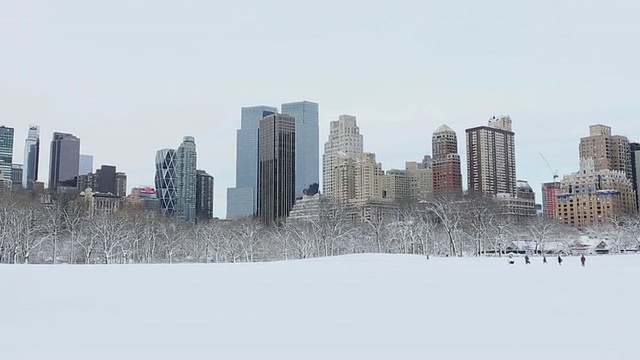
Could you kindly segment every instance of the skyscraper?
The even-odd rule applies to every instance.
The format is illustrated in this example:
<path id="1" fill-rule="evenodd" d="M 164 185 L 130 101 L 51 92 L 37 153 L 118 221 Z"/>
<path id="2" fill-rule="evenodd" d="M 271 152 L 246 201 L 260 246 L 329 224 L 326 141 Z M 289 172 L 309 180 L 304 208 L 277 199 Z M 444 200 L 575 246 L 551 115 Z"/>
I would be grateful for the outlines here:
<path id="1" fill-rule="evenodd" d="M 79 163 L 80 139 L 73 135 L 68 133 L 64 133 L 54 132 L 51 144 L 49 178 L 49 189 L 57 189 L 59 182 L 72 180 L 79 175 Z"/>
<path id="2" fill-rule="evenodd" d="M 196 191 L 196 217 L 200 220 L 207 220 L 213 218 L 213 207 L 214 185 L 214 178 L 205 171 L 203 170 L 197 170 Z"/>
<path id="3" fill-rule="evenodd" d="M 29 125 L 28 135 L 25 141 L 24 158 L 22 183 L 23 189 L 32 190 L 38 178 L 39 158 L 39 126 L 35 125 Z"/>
<path id="4" fill-rule="evenodd" d="M 162 214 L 170 215 L 175 213 L 177 209 L 178 196 L 177 191 L 177 184 L 178 180 L 176 158 L 176 151 L 173 149 L 162 149 L 157 151 L 155 161 L 156 170 L 155 179 L 156 195 L 160 201 L 160 210 Z"/>
<path id="5" fill-rule="evenodd" d="M 594 158 L 595 171 L 606 169 L 620 171 L 624 173 L 628 179 L 633 179 L 632 171 L 630 145 L 628 138 L 624 136 L 616 135 L 611 135 L 611 127 L 604 125 L 598 124 L 589 126 L 590 135 L 580 139 L 579 150 L 580 159 Z"/>
<path id="6" fill-rule="evenodd" d="M 287 217 L 295 201 L 295 118 L 291 116 L 282 114 L 274 114 L 261 119 L 259 131 L 258 176 L 258 198 L 257 215 L 266 225 L 280 222 Z"/>
<path id="7" fill-rule="evenodd" d="M 361 203 L 371 200 L 378 200 L 383 198 L 383 180 L 384 172 L 381 163 L 376 162 L 376 158 L 374 153 L 360 153 L 357 159 L 355 167 L 355 199 Z"/>
<path id="8" fill-rule="evenodd" d="M 295 121 L 296 147 L 295 151 L 296 155 L 296 175 L 295 194 L 296 198 L 302 198 L 304 189 L 315 183 L 319 185 L 320 181 L 319 174 L 319 119 L 318 104 L 313 102 L 306 101 L 283 104 L 280 112 L 294 117 Z"/>
<path id="9" fill-rule="evenodd" d="M 493 117 L 488 121 L 488 126 L 481 126 L 464 130 L 466 134 L 467 148 L 468 192 L 478 194 L 509 194 L 514 197 L 516 196 L 516 174 L 514 134 L 511 129 L 512 119 L 508 116 L 502 116 L 498 118 Z"/>
<path id="10" fill-rule="evenodd" d="M 13 150 L 14 134 L 14 129 L 10 127 L 0 126 L 0 169 L 4 174 L 6 180 L 11 180 L 12 178 Z"/>
<path id="11" fill-rule="evenodd" d="M 322 185 L 324 195 L 335 199 L 338 186 L 341 185 L 337 182 L 336 173 L 341 166 L 348 163 L 348 159 L 356 160 L 363 151 L 363 137 L 359 132 L 359 128 L 356 123 L 356 117 L 348 115 L 341 115 L 338 120 L 330 122 L 330 131 L 328 141 L 324 144 L 323 163 L 323 181 Z"/>
<path id="12" fill-rule="evenodd" d="M 256 189 L 258 178 L 258 130 L 260 126 L 260 122 L 264 117 L 277 113 L 277 108 L 269 106 L 257 106 L 253 107 L 243 107 L 241 111 L 241 128 L 237 131 L 236 154 L 236 187 L 227 189 L 227 200 L 226 219 L 238 219 L 256 214 L 256 199 L 257 193 Z"/>
<path id="13" fill-rule="evenodd" d="M 117 172 L 115 175 L 115 184 L 116 191 L 115 195 L 116 195 L 120 197 L 125 197 L 127 194 L 127 177 L 126 173 L 122 172 Z"/>
<path id="14" fill-rule="evenodd" d="M 633 190 L 635 191 L 638 202 L 638 207 L 640 210 L 640 194 L 638 194 L 638 189 L 640 189 L 640 143 L 630 143 L 631 162 L 632 170 L 632 180 Z"/>
<path id="15" fill-rule="evenodd" d="M 111 194 L 116 195 L 116 167 L 109 165 L 102 165 L 100 169 L 96 170 L 98 181 L 98 188 L 93 190 L 94 192 L 107 193 Z"/>
<path id="16" fill-rule="evenodd" d="M 433 133 L 432 140 L 432 152 L 433 158 L 432 162 L 433 182 L 433 192 L 434 196 L 442 196 L 446 195 L 457 196 L 462 196 L 462 186 L 461 163 L 457 148 L 457 137 L 455 131 L 446 125 L 442 125 Z"/>
<path id="17" fill-rule="evenodd" d="M 88 174 L 93 172 L 93 155 L 80 154 L 79 157 L 79 175 L 83 175 Z"/>
<path id="18" fill-rule="evenodd" d="M 550 218 L 556 218 L 557 202 L 557 195 L 560 193 L 561 183 L 557 181 L 542 183 L 542 195 L 543 215 Z"/>
<path id="19" fill-rule="evenodd" d="M 178 210 L 180 215 L 187 221 L 195 221 L 196 217 L 196 182 L 197 160 L 195 138 L 191 136 L 184 136 L 183 141 L 179 147 L 176 154 L 177 162 L 177 172 L 178 180 L 177 184 L 178 198 Z"/>

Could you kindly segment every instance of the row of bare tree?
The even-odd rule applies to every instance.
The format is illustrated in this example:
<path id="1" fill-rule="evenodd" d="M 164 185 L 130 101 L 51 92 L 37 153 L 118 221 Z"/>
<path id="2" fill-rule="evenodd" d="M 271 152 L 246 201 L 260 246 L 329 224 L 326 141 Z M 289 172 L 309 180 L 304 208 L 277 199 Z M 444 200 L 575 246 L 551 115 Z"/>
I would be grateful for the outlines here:
<path id="1" fill-rule="evenodd" d="M 401 206 L 397 211 L 376 213 L 364 221 L 354 221 L 337 209 L 331 210 L 330 215 L 302 221 L 290 221 L 280 227 L 266 227 L 252 219 L 237 221 L 212 221 L 188 224 L 177 218 L 163 216 L 145 211 L 122 210 L 114 213 L 97 213 L 89 217 L 81 202 L 72 201 L 62 205 L 43 204 L 38 201 L 24 197 L 0 198 L 0 263 L 162 263 L 185 262 L 244 262 L 295 259 L 367 252 L 415 254 L 439 256 L 479 256 L 504 254 L 516 239 L 536 244 L 534 252 L 567 251 L 581 234 L 574 229 L 561 226 L 555 221 L 541 216 L 517 221 L 504 216 L 491 201 L 458 202 L 443 200 L 421 205 Z M 598 238 L 607 239 L 613 252 L 640 247 L 640 220 L 636 218 L 616 218 L 608 224 L 588 229 L 589 234 Z"/>

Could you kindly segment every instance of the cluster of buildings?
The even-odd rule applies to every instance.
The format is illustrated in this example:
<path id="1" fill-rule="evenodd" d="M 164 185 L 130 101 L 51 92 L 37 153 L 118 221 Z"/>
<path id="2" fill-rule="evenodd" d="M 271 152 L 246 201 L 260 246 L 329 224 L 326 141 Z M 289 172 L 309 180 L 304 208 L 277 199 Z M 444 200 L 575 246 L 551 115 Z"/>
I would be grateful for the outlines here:
<path id="1" fill-rule="evenodd" d="M 19 189 L 42 194 L 41 200 L 46 203 L 62 200 L 84 199 L 90 214 L 100 211 L 114 212 L 124 208 L 140 208 L 170 214 L 176 214 L 188 221 L 194 221 L 198 219 L 211 219 L 213 215 L 213 177 L 202 170 L 196 170 L 196 148 L 194 137 L 186 136 L 178 149 L 162 149 L 156 153 L 156 165 L 155 188 L 148 186 L 132 188 L 131 194 L 127 194 L 127 175 L 112 165 L 102 165 L 94 171 L 93 156 L 80 153 L 80 139 L 71 133 L 54 132 L 51 142 L 48 180 L 46 193 L 44 182 L 38 180 L 40 141 L 39 126 L 30 125 L 25 145 L 24 164 L 13 164 L 14 128 L 0 125 L 0 195 L 9 194 Z"/>
<path id="2" fill-rule="evenodd" d="M 516 178 L 515 136 L 510 116 L 493 117 L 484 125 L 466 129 L 467 189 L 463 189 L 457 133 L 445 124 L 433 131 L 431 155 L 423 155 L 420 161 L 406 161 L 404 169 L 383 170 L 374 153 L 364 151 L 364 140 L 354 116 L 342 115 L 329 123 L 329 134 L 321 157 L 319 139 L 319 108 L 316 102 L 303 101 L 282 104 L 281 109 L 271 106 L 242 107 L 240 128 L 237 132 L 236 184 L 227 190 L 227 220 L 255 217 L 268 224 L 278 224 L 290 219 L 305 219 L 321 215 L 321 211 L 341 209 L 343 216 L 366 219 L 381 211 L 391 210 L 404 203 L 428 202 L 441 198 L 452 199 L 490 197 L 502 205 L 504 215 L 518 219 L 538 214 L 534 191 L 527 182 Z M 113 211 L 123 207 L 142 208 L 180 217 L 189 222 L 213 218 L 213 176 L 197 168 L 196 138 L 186 135 L 178 147 L 158 150 L 155 159 L 155 186 L 136 187 L 127 195 L 127 176 L 112 165 L 103 165 L 94 171 L 92 155 L 80 154 L 80 139 L 72 134 L 55 132 L 51 142 L 48 188 L 53 195 L 85 198 L 92 208 Z M 556 219 L 561 223 L 579 228 L 604 223 L 617 216 L 637 214 L 640 204 L 637 194 L 639 185 L 640 143 L 632 143 L 624 136 L 612 135 L 610 127 L 600 124 L 590 126 L 590 135 L 579 140 L 580 171 L 542 184 L 542 215 Z M 31 125 L 25 143 L 23 164 L 13 164 L 14 128 L 0 126 L 0 195 L 21 187 L 29 191 L 44 191 L 44 182 L 38 181 L 40 139 L 38 126 Z"/>
<path id="3" fill-rule="evenodd" d="M 640 143 L 630 143 L 627 137 L 619 135 L 613 135 L 609 126 L 598 124 L 589 127 L 589 135 L 580 139 L 579 147 L 580 167 L 579 171 L 563 176 L 563 180 L 550 182 L 542 184 L 542 195 L 545 215 L 556 219 L 562 223 L 579 228 L 584 228 L 591 225 L 607 223 L 613 218 L 622 216 L 635 215 L 638 211 L 640 204 L 637 194 L 640 179 L 637 174 L 640 167 Z"/>
<path id="4" fill-rule="evenodd" d="M 213 190 L 214 178 L 205 171 L 197 169 L 197 155 L 195 138 L 191 136 L 184 136 L 182 142 L 177 149 L 169 148 L 161 149 L 156 152 L 155 163 L 155 190 L 149 187 L 143 188 L 134 188 L 129 199 L 131 203 L 138 204 L 148 209 L 158 209 L 162 214 L 179 216 L 188 222 L 194 222 L 198 220 L 207 220 L 213 217 Z"/>
<path id="5" fill-rule="evenodd" d="M 319 193 L 319 155 L 318 104 L 307 101 L 283 104 L 280 112 L 273 106 L 242 107 L 242 123 L 237 135 L 236 186 L 227 190 L 227 220 L 255 216 L 267 223 L 278 223 L 287 218 L 296 219 L 318 216 L 318 209 L 330 207 L 348 209 L 348 216 L 365 219 L 378 212 L 393 209 L 404 202 L 427 202 L 439 197 L 459 198 L 463 196 L 461 165 L 456 132 L 444 124 L 432 134 L 432 155 L 424 155 L 422 161 L 406 161 L 404 169 L 383 170 L 381 163 L 377 162 L 375 153 L 363 151 L 363 138 L 354 116 L 344 115 L 329 123 L 329 133 L 322 156 L 322 193 Z M 468 193 L 493 196 L 504 203 L 507 214 L 517 217 L 536 215 L 535 194 L 526 181 L 517 181 L 515 170 L 515 144 L 509 116 L 491 118 L 487 125 L 466 129 L 468 168 Z"/>

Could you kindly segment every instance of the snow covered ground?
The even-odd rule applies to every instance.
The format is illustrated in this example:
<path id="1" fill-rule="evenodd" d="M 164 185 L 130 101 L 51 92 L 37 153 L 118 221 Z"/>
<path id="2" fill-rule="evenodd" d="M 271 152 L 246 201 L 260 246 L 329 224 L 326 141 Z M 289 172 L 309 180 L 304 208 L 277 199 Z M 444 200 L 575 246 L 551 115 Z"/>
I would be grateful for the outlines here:
<path id="1" fill-rule="evenodd" d="M 546 265 L 535 256 L 529 266 L 520 257 L 513 266 L 504 258 L 425 258 L 416 256 L 364 254 L 312 260 L 241 264 L 143 265 L 83 265 L 0 265 L 0 359 L 397 359 L 640 359 L 640 312 L 640 255 L 589 256 L 583 269 L 577 257 L 566 257 L 561 267 L 551 257 Z"/>

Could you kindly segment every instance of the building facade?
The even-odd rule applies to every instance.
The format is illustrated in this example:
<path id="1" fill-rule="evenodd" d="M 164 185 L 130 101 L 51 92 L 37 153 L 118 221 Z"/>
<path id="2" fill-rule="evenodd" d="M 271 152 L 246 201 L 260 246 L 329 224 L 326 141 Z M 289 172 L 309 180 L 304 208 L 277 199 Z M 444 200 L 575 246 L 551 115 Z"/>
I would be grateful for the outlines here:
<path id="1" fill-rule="evenodd" d="M 4 126 L 0 126 L 0 169 L 4 174 L 6 180 L 11 180 L 12 178 L 13 152 L 14 136 L 14 129 L 10 127 Z"/>
<path id="2" fill-rule="evenodd" d="M 630 144 L 629 140 L 625 136 L 615 135 L 611 135 L 611 127 L 604 125 L 598 124 L 589 126 L 590 135 L 580 139 L 579 150 L 580 159 L 593 158 L 595 171 L 607 169 L 622 172 L 631 180 L 633 176 L 632 171 Z"/>
<path id="3" fill-rule="evenodd" d="M 38 179 L 39 159 L 39 150 L 40 146 L 39 135 L 39 126 L 35 125 L 29 125 L 28 134 L 25 143 L 23 166 L 23 170 L 22 185 L 24 189 L 33 190 L 34 184 Z"/>
<path id="4" fill-rule="evenodd" d="M 127 196 L 127 177 L 126 173 L 122 172 L 117 172 L 115 175 L 115 185 L 116 191 L 115 195 L 122 198 Z"/>
<path id="5" fill-rule="evenodd" d="M 313 184 L 320 184 L 319 169 L 320 164 L 319 159 L 319 107 L 317 103 L 306 101 L 282 104 L 281 113 L 295 117 L 296 122 L 295 127 L 296 141 L 295 158 L 296 178 L 295 193 L 296 199 L 303 197 L 303 190 L 308 188 Z"/>
<path id="6" fill-rule="evenodd" d="M 187 221 L 196 221 L 196 203 L 197 159 L 196 146 L 194 137 L 190 136 L 185 136 L 176 153 L 177 158 L 178 192 L 178 209 L 180 214 Z"/>
<path id="7" fill-rule="evenodd" d="M 63 182 L 70 181 L 76 178 L 79 174 L 80 139 L 69 133 L 54 132 L 51 144 L 49 174 L 49 189 L 57 189 L 58 183 Z"/>
<path id="8" fill-rule="evenodd" d="M 355 162 L 363 151 L 363 137 L 360 133 L 354 116 L 346 115 L 341 115 L 338 120 L 330 122 L 330 129 L 328 141 L 324 144 L 323 163 L 323 181 L 322 186 L 324 194 L 329 197 L 335 198 L 338 188 L 342 186 L 336 177 L 338 174 L 344 174 L 344 171 L 340 171 L 339 167 L 349 163 L 347 159 L 351 159 Z"/>
<path id="9" fill-rule="evenodd" d="M 155 175 L 155 179 L 156 195 L 159 200 L 159 206 L 161 214 L 171 215 L 177 212 L 178 201 L 177 184 L 178 180 L 176 151 L 173 149 L 162 149 L 157 151 L 155 161 L 155 166 L 156 170 Z"/>
<path id="10" fill-rule="evenodd" d="M 633 215 L 637 213 L 637 205 L 635 193 L 631 182 L 623 172 L 607 169 L 595 170 L 595 161 L 592 157 L 581 160 L 580 171 L 563 177 L 560 192 L 557 196 L 557 218 L 561 223 L 582 229 L 591 225 L 608 223 L 613 217 L 623 215 Z"/>
<path id="11" fill-rule="evenodd" d="M 282 223 L 289 214 L 295 201 L 295 118 L 291 116 L 282 114 L 274 114 L 261 119 L 259 131 L 258 176 L 257 196 L 258 200 L 257 209 L 257 216 L 266 224 Z"/>
<path id="12" fill-rule="evenodd" d="M 453 196 L 458 197 L 462 195 L 462 186 L 461 161 L 458 152 L 457 135 L 451 128 L 446 125 L 442 125 L 433 133 L 432 140 L 432 169 L 433 183 L 432 187 L 434 196 Z"/>
<path id="13" fill-rule="evenodd" d="M 23 170 L 23 165 L 21 164 L 12 164 L 12 174 L 11 176 L 12 184 L 15 188 L 17 186 L 21 187 L 22 186 Z"/>
<path id="14" fill-rule="evenodd" d="M 357 203 L 363 203 L 370 200 L 383 200 L 383 180 L 384 172 L 381 163 L 376 162 L 376 158 L 374 153 L 361 153 L 358 157 L 355 168 L 355 199 Z"/>
<path id="15" fill-rule="evenodd" d="M 432 170 L 430 166 L 423 168 L 421 163 L 413 162 L 405 162 L 405 170 L 401 170 L 393 169 L 386 171 L 383 177 L 383 198 L 392 201 L 409 201 L 413 202 L 428 201 L 432 199 L 433 195 L 433 179 Z"/>
<path id="16" fill-rule="evenodd" d="M 630 143 L 631 162 L 632 168 L 632 179 L 633 189 L 638 199 L 638 207 L 640 210 L 640 196 L 638 193 L 638 189 L 640 189 L 640 143 Z"/>
<path id="17" fill-rule="evenodd" d="M 81 154 L 79 156 L 79 175 L 83 175 L 88 174 L 93 172 L 93 155 Z"/>
<path id="18" fill-rule="evenodd" d="M 466 129 L 468 192 L 486 195 L 509 194 L 515 198 L 517 185 L 516 178 L 515 145 L 514 133 L 511 126 L 512 122 L 508 115 L 490 119 L 487 126 L 483 126 Z"/>
<path id="19" fill-rule="evenodd" d="M 203 170 L 197 170 L 196 191 L 196 218 L 199 220 L 208 220 L 213 218 L 213 208 L 214 186 L 214 178 L 205 171 Z"/>
<path id="20" fill-rule="evenodd" d="M 561 183 L 557 181 L 552 182 L 542 183 L 542 197 L 543 215 L 549 218 L 555 219 L 557 217 L 556 213 L 557 207 L 557 195 L 560 193 Z"/>
<path id="21" fill-rule="evenodd" d="M 96 170 L 96 173 L 98 181 L 98 188 L 93 190 L 100 193 L 116 195 L 116 167 L 109 165 L 101 165 L 101 168 Z"/>
<path id="22" fill-rule="evenodd" d="M 234 220 L 256 215 L 258 170 L 258 130 L 260 126 L 260 122 L 264 117 L 277 113 L 277 108 L 269 106 L 256 106 L 252 107 L 243 107 L 241 111 L 241 128 L 237 130 L 236 151 L 236 187 L 227 189 L 227 201 L 226 218 Z"/>

